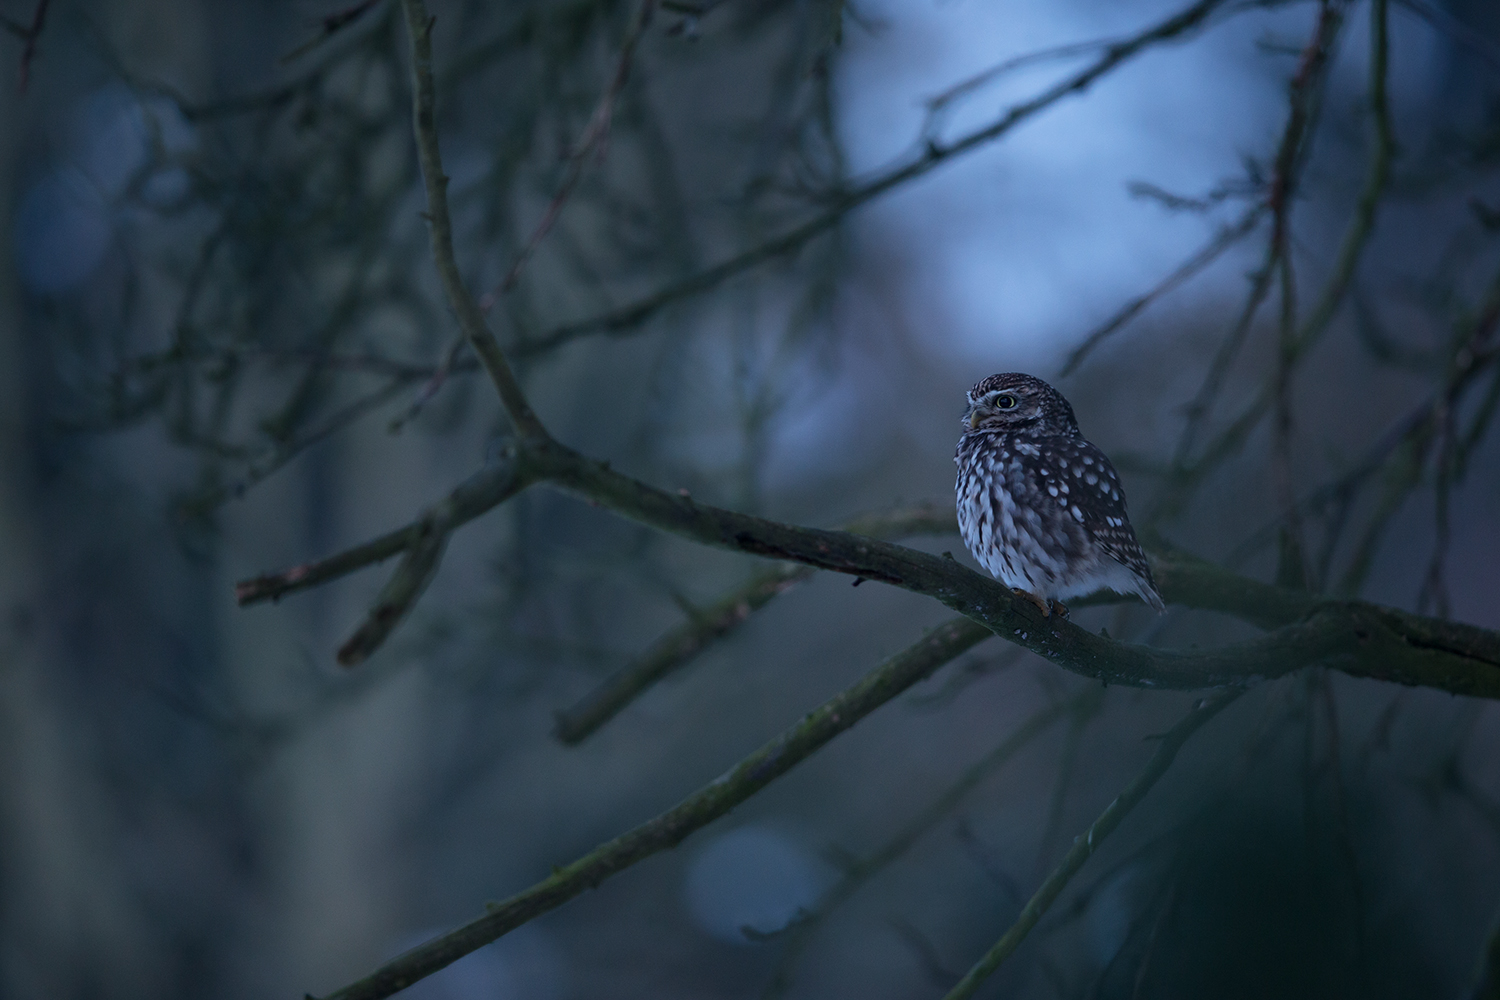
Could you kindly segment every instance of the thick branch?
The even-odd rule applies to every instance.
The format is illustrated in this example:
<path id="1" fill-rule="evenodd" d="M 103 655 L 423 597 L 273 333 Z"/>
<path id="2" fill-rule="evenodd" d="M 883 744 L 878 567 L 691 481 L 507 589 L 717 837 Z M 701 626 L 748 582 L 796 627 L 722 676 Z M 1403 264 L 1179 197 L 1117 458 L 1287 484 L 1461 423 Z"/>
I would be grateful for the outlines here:
<path id="1" fill-rule="evenodd" d="M 628 518 L 709 546 L 783 560 L 885 583 L 934 598 L 1016 644 L 1074 672 L 1111 683 L 1191 690 L 1283 675 L 1311 665 L 1333 666 L 1347 674 L 1483 697 L 1500 697 L 1500 633 L 1397 611 L 1365 602 L 1329 600 L 1263 584 L 1173 551 L 1157 562 L 1162 593 L 1171 603 L 1228 613 L 1275 631 L 1257 639 L 1204 651 L 1176 651 L 1126 644 L 1093 634 L 1057 616 L 1045 620 L 1031 603 L 951 559 L 852 533 L 799 527 L 697 503 L 687 496 L 660 491 L 552 442 L 541 451 L 471 480 L 445 502 L 444 522 L 450 529 L 534 482 L 548 482 Z M 239 588 L 243 604 L 304 586 L 316 574 L 319 581 L 409 548 L 420 536 L 420 521 L 348 553 L 317 564 L 248 581 Z"/>
<path id="2" fill-rule="evenodd" d="M 1004 638 L 1075 672 L 1111 683 L 1192 690 L 1281 675 L 1312 665 L 1331 665 L 1351 675 L 1440 688 L 1454 693 L 1500 697 L 1500 633 L 1404 613 L 1357 601 L 1318 601 L 1308 606 L 1275 588 L 1243 579 L 1239 595 L 1248 602 L 1247 617 L 1267 621 L 1294 608 L 1306 608 L 1305 617 L 1258 639 L 1204 651 L 1175 651 L 1125 644 L 1089 632 L 1055 616 L 1044 620 L 1035 607 L 995 582 L 947 558 L 850 533 L 796 527 L 692 502 L 690 498 L 657 490 L 554 444 L 539 458 L 538 479 L 568 490 L 626 517 L 711 546 L 785 560 L 886 583 L 930 597 L 988 627 Z M 1235 574 L 1184 561 L 1176 566 L 1183 591 L 1164 589 L 1167 599 L 1193 606 L 1234 603 Z"/>
<path id="3" fill-rule="evenodd" d="M 1232 689 L 1198 704 L 1164 736 L 1151 760 L 1087 830 L 1075 840 L 1070 850 L 1026 905 L 1013 925 L 946 996 L 943 1000 L 966 1000 L 1012 954 L 1074 876 L 1094 853 L 1105 838 L 1116 829 L 1124 818 L 1145 796 L 1169 768 L 1178 752 L 1195 731 L 1239 696 L 1241 691 Z"/>
<path id="4" fill-rule="evenodd" d="M 326 1000 L 375 1000 L 395 993 L 534 918 L 557 907 L 643 859 L 676 845 L 689 835 L 731 810 L 861 719 L 990 635 L 989 631 L 961 617 L 944 624 L 912 646 L 890 658 L 856 684 L 832 698 L 719 777 L 666 812 L 603 845 L 525 891 L 489 908 L 487 915 L 407 952 L 368 976 L 330 995 Z"/>

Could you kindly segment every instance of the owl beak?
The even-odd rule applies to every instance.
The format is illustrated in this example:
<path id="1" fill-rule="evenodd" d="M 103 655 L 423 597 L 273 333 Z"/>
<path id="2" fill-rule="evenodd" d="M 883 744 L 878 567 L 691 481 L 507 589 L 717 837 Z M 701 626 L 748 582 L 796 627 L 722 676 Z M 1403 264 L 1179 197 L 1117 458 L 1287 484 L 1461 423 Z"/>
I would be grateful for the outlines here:
<path id="1" fill-rule="evenodd" d="M 967 425 L 970 430 L 976 429 L 982 414 L 979 407 L 970 405 L 962 421 Z"/>

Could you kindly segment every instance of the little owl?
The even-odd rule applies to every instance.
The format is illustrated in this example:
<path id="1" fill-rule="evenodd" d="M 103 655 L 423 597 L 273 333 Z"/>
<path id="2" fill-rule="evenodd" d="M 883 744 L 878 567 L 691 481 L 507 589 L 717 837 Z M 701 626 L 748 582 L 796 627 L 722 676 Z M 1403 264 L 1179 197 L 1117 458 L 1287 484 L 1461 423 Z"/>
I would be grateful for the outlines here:
<path id="1" fill-rule="evenodd" d="M 968 407 L 955 457 L 958 469 L 956 489 L 958 523 L 966 546 L 986 571 L 1049 614 L 1052 606 L 1065 614 L 1062 600 L 1106 589 L 1137 596 L 1160 613 L 1165 607 L 1128 517 L 1123 487 L 1107 457 L 1081 435 L 1071 405 L 1049 383 L 1022 373 L 1001 373 L 985 378 L 967 392 Z"/>

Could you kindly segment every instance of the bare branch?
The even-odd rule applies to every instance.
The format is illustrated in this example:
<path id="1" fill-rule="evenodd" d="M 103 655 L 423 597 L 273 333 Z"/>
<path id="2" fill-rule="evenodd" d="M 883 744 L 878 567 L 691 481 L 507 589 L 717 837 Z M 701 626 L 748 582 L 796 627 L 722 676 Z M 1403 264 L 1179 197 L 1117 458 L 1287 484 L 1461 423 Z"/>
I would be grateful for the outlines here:
<path id="1" fill-rule="evenodd" d="M 1109 45 L 1094 63 L 1029 100 L 1013 106 L 997 120 L 948 144 L 930 140 L 914 158 L 834 197 L 831 207 L 780 236 L 661 289 L 633 303 L 587 319 L 562 324 L 541 335 L 514 346 L 515 354 L 522 357 L 545 353 L 584 336 L 601 333 L 618 335 L 635 327 L 671 303 L 707 291 L 728 278 L 796 250 L 839 223 L 850 211 L 954 158 L 981 147 L 1064 98 L 1087 90 L 1093 83 L 1148 47 L 1181 37 L 1199 26 L 1227 0 L 1202 0 L 1130 39 Z"/>
<path id="2" fill-rule="evenodd" d="M 822 895 L 812 909 L 789 930 L 787 944 L 777 969 L 762 995 L 762 1000 L 770 1000 L 783 994 L 789 987 L 795 966 L 823 920 L 851 897 L 875 875 L 900 858 L 922 837 L 951 814 L 975 788 L 1064 716 L 1090 710 L 1102 700 L 1103 688 L 1091 687 L 1065 701 L 1055 703 L 1036 712 L 983 757 L 974 763 L 887 842 L 871 854 L 848 865 L 842 878 Z"/>
<path id="3" fill-rule="evenodd" d="M 381 646 L 427 586 L 436 572 L 450 533 L 428 522 L 424 534 L 409 546 L 402 561 L 378 596 L 365 621 L 340 648 L 337 655 L 338 662 L 345 667 L 354 667 L 363 662 Z"/>
<path id="4" fill-rule="evenodd" d="M 31 66 L 38 50 L 38 42 L 46 24 L 50 0 L 38 0 L 30 25 L 25 26 L 6 17 L 3 21 L 5 28 L 24 42 L 19 65 L 18 93 L 24 95 L 28 86 Z"/>
<path id="5" fill-rule="evenodd" d="M 1212 239 L 1154 287 L 1128 302 L 1108 320 L 1087 335 L 1081 345 L 1072 352 L 1061 371 L 1062 376 L 1069 375 L 1105 340 L 1126 325 L 1153 302 L 1174 290 L 1216 260 L 1253 230 L 1264 214 L 1267 205 L 1260 203 L 1245 212 L 1235 224 L 1221 228 Z"/>
<path id="6" fill-rule="evenodd" d="M 381 0 L 361 0 L 359 2 L 321 18 L 319 33 L 277 60 L 284 65 L 293 61 L 322 44 L 342 30 L 359 19 Z"/>
<path id="7" fill-rule="evenodd" d="M 725 814 L 882 705 L 989 636 L 988 630 L 962 617 L 945 623 L 809 714 L 716 779 L 668 811 L 601 846 L 523 892 L 488 908 L 488 914 L 403 954 L 370 975 L 329 995 L 325 1000 L 377 1000 L 398 991 L 569 900 L 644 859 L 675 846 L 692 833 Z"/>
<path id="8" fill-rule="evenodd" d="M 615 105 L 628 77 L 632 58 L 637 45 L 652 20 L 657 0 L 642 0 L 626 32 L 614 71 L 566 165 L 563 179 L 535 229 L 496 288 L 481 298 L 479 306 L 487 312 L 499 298 L 514 287 L 522 270 L 556 222 L 579 180 L 589 158 L 596 153 L 602 159 L 606 151 Z"/>
<path id="9" fill-rule="evenodd" d="M 509 364 L 484 319 L 484 314 L 463 282 L 454 252 L 451 221 L 446 193 L 448 178 L 444 173 L 436 131 L 435 112 L 436 97 L 432 71 L 431 33 L 433 22 L 422 0 L 402 0 L 411 39 L 413 66 L 413 115 L 415 136 L 427 194 L 433 256 L 445 294 L 462 330 L 497 390 L 505 409 L 523 442 L 549 441 L 550 437 L 531 407 Z"/>
<path id="10" fill-rule="evenodd" d="M 1017 948 L 1074 876 L 1125 817 L 1149 792 L 1172 764 L 1177 753 L 1194 732 L 1240 696 L 1241 690 L 1231 690 L 1200 702 L 1163 737 L 1150 761 L 1088 829 L 1075 840 L 1071 849 L 1026 905 L 1013 925 L 946 996 L 943 1000 L 964 1000 L 974 994 L 980 986 Z"/>
<path id="11" fill-rule="evenodd" d="M 653 685 L 697 656 L 707 645 L 737 629 L 753 613 L 814 574 L 814 568 L 788 562 L 763 571 L 657 640 L 647 652 L 610 676 L 572 706 L 556 713 L 555 737 L 567 744 L 580 743 Z M 861 516 L 845 524 L 845 530 L 878 538 L 893 539 L 918 534 L 955 533 L 957 526 L 953 515 L 926 504 Z"/>
<path id="12" fill-rule="evenodd" d="M 287 594 L 317 586 L 387 559 L 409 549 L 421 541 L 429 524 L 438 523 L 448 532 L 492 509 L 524 487 L 525 481 L 512 460 L 503 460 L 473 475 L 412 523 L 331 557 L 242 581 L 236 585 L 236 600 L 241 607 L 269 600 L 278 600 Z"/>

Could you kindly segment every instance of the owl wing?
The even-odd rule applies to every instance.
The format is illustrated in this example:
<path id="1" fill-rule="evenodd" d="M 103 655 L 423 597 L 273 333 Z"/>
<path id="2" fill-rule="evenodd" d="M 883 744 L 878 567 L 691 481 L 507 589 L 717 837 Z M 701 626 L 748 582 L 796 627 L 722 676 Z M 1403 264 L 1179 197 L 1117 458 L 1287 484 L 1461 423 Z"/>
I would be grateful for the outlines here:
<path id="1" fill-rule="evenodd" d="M 1065 485 L 1069 512 L 1084 528 L 1101 549 L 1147 583 L 1154 594 L 1156 588 L 1147 559 L 1130 524 L 1124 490 L 1117 473 L 1102 451 L 1082 437 L 1057 438 L 1048 450 L 1052 459 L 1049 470 L 1059 489 Z"/>

